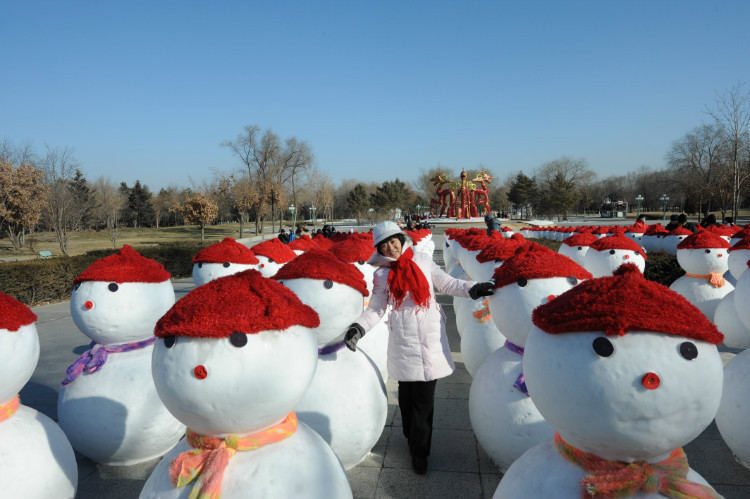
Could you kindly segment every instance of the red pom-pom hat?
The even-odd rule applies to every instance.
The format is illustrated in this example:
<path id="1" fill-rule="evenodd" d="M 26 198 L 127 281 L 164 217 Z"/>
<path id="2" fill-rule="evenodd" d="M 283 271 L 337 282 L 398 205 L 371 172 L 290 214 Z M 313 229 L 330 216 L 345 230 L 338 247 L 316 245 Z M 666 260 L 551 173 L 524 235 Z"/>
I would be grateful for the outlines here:
<path id="1" fill-rule="evenodd" d="M 364 296 L 369 295 L 363 274 L 353 265 L 340 260 L 330 252 L 319 249 L 311 249 L 283 267 L 273 276 L 274 281 L 303 278 L 323 280 L 330 280 L 350 287 L 358 291 Z"/>
<path id="2" fill-rule="evenodd" d="M 730 244 L 726 240 L 710 231 L 705 230 L 700 232 L 692 234 L 686 238 L 677 245 L 677 249 L 694 249 L 717 248 L 730 248 Z"/>
<path id="3" fill-rule="evenodd" d="M 680 236 L 689 236 L 695 233 L 690 230 L 680 226 L 670 231 L 667 235 Z"/>
<path id="4" fill-rule="evenodd" d="M 599 251 L 612 250 L 610 249 L 621 250 L 630 250 L 638 252 L 645 260 L 647 258 L 641 247 L 634 241 L 626 236 L 618 234 L 600 239 L 590 245 L 591 249 Z"/>
<path id="5" fill-rule="evenodd" d="M 604 235 L 608 233 L 610 228 L 607 226 L 599 226 L 591 232 L 592 234 L 599 235 Z"/>
<path id="6" fill-rule="evenodd" d="M 319 327 L 320 322 L 316 311 L 308 306 L 303 304 L 291 290 L 271 279 L 264 278 L 260 272 L 252 269 L 213 280 L 193 290 L 177 302 L 157 323 L 155 329 L 155 336 L 162 338 L 166 336 L 185 336 L 201 338 L 217 338 L 228 337 L 234 332 L 253 334 L 265 331 L 284 330 L 296 325 L 311 328 Z"/>
<path id="7" fill-rule="evenodd" d="M 12 297 L 4 293 L 0 292 L 0 310 L 2 310 L 2 314 L 0 314 L 0 329 L 5 329 L 9 331 L 16 331 L 22 327 L 32 324 L 37 320 L 37 316 L 26 305 Z"/>
<path id="8" fill-rule="evenodd" d="M 354 233 L 352 236 L 341 242 L 334 244 L 329 250 L 332 254 L 341 260 L 348 263 L 363 262 L 367 262 L 374 252 L 371 239 Z"/>
<path id="9" fill-rule="evenodd" d="M 156 261 L 142 256 L 129 245 L 124 245 L 118 252 L 96 261 L 74 279 L 73 283 L 76 284 L 85 281 L 98 281 L 122 283 L 158 283 L 170 280 L 171 274 L 165 270 L 164 266 Z"/>
<path id="10" fill-rule="evenodd" d="M 647 231 L 647 227 L 646 227 L 642 225 L 633 225 L 624 230 L 625 233 L 639 233 L 643 234 Z"/>
<path id="11" fill-rule="evenodd" d="M 494 271 L 493 278 L 496 283 L 494 287 L 498 288 L 516 282 L 521 278 L 529 279 L 552 278 L 561 277 L 565 278 L 573 276 L 579 280 L 591 279 L 593 275 L 571 259 L 544 246 L 534 243 L 530 243 L 518 249 L 515 254 L 506 260 L 503 264 Z"/>
<path id="12" fill-rule="evenodd" d="M 512 257 L 519 248 L 527 244 L 532 244 L 519 234 L 514 234 L 509 238 L 495 239 L 488 245 L 476 256 L 476 260 L 481 263 L 493 261 L 504 261 Z"/>
<path id="13" fill-rule="evenodd" d="M 645 235 L 666 235 L 670 233 L 665 227 L 660 224 L 653 224 L 649 225 L 645 232 Z"/>
<path id="14" fill-rule="evenodd" d="M 260 263 L 259 261 L 251 250 L 242 244 L 238 243 L 233 238 L 227 237 L 220 242 L 209 246 L 199 251 L 193 258 L 193 263 L 224 263 L 226 262 L 238 264 L 246 264 L 251 265 Z"/>
<path id="15" fill-rule="evenodd" d="M 286 246 L 294 251 L 307 251 L 317 246 L 308 235 L 303 235 L 300 237 L 295 237 L 295 239 Z"/>
<path id="16" fill-rule="evenodd" d="M 256 256 L 258 255 L 263 256 L 276 263 L 286 263 L 297 257 L 296 253 L 285 244 L 276 238 L 274 238 L 262 242 L 255 245 L 250 248 Z"/>
<path id="17" fill-rule="evenodd" d="M 600 239 L 595 236 L 586 232 L 579 232 L 563 240 L 562 243 L 572 247 L 573 246 L 589 246 Z"/>
<path id="18" fill-rule="evenodd" d="M 682 296 L 659 283 L 647 280 L 634 264 L 625 264 L 616 270 L 613 275 L 585 281 L 535 309 L 532 316 L 533 323 L 542 330 L 550 334 L 603 331 L 608 335 L 623 335 L 629 331 L 649 331 L 676 335 L 717 344 L 723 340 L 723 336 L 701 311 Z"/>
<path id="19" fill-rule="evenodd" d="M 746 250 L 750 249 L 750 234 L 744 237 L 738 241 L 728 249 L 728 253 L 736 250 Z"/>

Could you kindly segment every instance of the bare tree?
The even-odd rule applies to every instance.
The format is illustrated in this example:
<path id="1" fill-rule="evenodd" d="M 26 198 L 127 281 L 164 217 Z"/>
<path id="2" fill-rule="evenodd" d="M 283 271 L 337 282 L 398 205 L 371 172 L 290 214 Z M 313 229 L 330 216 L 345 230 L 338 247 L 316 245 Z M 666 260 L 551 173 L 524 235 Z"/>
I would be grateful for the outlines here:
<path id="1" fill-rule="evenodd" d="M 577 159 L 563 157 L 543 164 L 535 176 L 540 184 L 539 189 L 543 201 L 542 205 L 549 212 L 563 213 L 563 220 L 567 220 L 568 210 L 574 205 L 578 198 L 577 188 L 581 184 L 590 183 L 597 175 L 589 169 L 587 161 L 583 158 Z"/>
<path id="2" fill-rule="evenodd" d="M 123 206 L 127 200 L 120 190 L 118 185 L 113 182 L 108 178 L 99 177 L 92 184 L 94 191 L 94 197 L 96 201 L 95 208 L 93 213 L 100 223 L 104 224 L 107 230 L 107 234 L 115 249 L 117 248 L 118 230 L 118 226 L 119 216 Z"/>

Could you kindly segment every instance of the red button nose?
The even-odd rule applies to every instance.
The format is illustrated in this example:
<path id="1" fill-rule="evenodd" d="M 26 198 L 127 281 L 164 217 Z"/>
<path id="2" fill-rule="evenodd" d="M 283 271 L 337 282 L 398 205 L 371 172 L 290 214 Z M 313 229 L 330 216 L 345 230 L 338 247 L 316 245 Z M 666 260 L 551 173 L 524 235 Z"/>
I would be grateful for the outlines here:
<path id="1" fill-rule="evenodd" d="M 551 301 L 556 297 L 556 295 L 550 294 L 550 296 L 549 294 L 547 298 L 549 303 Z"/>
<path id="2" fill-rule="evenodd" d="M 644 375 L 642 379 L 642 383 L 644 387 L 650 390 L 654 390 L 658 388 L 660 384 L 660 380 L 657 374 L 650 372 Z"/>
<path id="3" fill-rule="evenodd" d="M 716 256 L 721 257 L 722 257 L 722 254 L 720 253 Z"/>
<path id="4" fill-rule="evenodd" d="M 630 258 L 630 255 L 624 255 L 624 259 L 627 260 Z"/>
<path id="5" fill-rule="evenodd" d="M 84 303 L 84 307 L 88 310 L 92 309 L 94 306 L 93 302 L 91 301 L 87 301 Z"/>
<path id="6" fill-rule="evenodd" d="M 265 267 L 264 266 L 264 264 L 262 263 L 258 266 L 261 268 Z"/>
<path id="7" fill-rule="evenodd" d="M 194 374 L 197 379 L 205 379 L 207 376 L 207 371 L 205 367 L 201 365 L 198 365 L 194 370 Z"/>

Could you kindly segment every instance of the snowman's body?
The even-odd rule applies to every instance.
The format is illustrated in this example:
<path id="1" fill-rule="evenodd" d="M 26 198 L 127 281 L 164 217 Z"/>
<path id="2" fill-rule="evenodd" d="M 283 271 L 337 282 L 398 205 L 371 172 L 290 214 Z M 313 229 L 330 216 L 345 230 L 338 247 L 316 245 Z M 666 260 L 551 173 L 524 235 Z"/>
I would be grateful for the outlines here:
<path id="1" fill-rule="evenodd" d="M 487 299 L 475 300 L 461 308 L 461 314 L 456 313 L 456 321 L 462 331 L 461 336 L 460 349 L 465 367 L 471 376 L 475 374 L 484 361 L 495 351 L 505 343 L 506 339 L 491 319 Z"/>
<path id="2" fill-rule="evenodd" d="M 63 498 L 72 499 L 76 494 L 78 474 L 74 452 L 63 431 L 48 417 L 27 406 L 19 405 L 12 415 L 0 414 L 0 485 L 4 497 L 19 497 L 31 499 Z M 5 360 L 0 367 L 0 407 L 10 403 L 32 375 L 39 357 L 39 342 L 36 328 L 33 322 L 14 330 L 0 329 L 0 352 Z"/>
<path id="3" fill-rule="evenodd" d="M 192 279 L 197 287 L 215 279 L 250 269 L 258 269 L 258 264 L 246 264 L 226 262 L 218 263 L 209 263 L 202 262 L 193 264 Z"/>
<path id="4" fill-rule="evenodd" d="M 685 270 L 686 274 L 673 282 L 669 288 L 685 297 L 691 303 L 700 309 L 713 322 L 718 303 L 735 288 L 730 283 L 725 281 L 720 285 L 715 285 L 709 282 L 709 275 L 713 273 L 722 276 L 728 269 L 727 249 L 723 248 L 701 248 L 697 249 L 677 249 L 677 260 L 681 267 Z"/>
<path id="5" fill-rule="evenodd" d="M 644 234 L 640 242 L 639 242 L 646 252 L 650 253 L 655 252 L 663 252 L 663 235 L 651 234 Z"/>
<path id="6" fill-rule="evenodd" d="M 149 460 L 164 454 L 177 443 L 184 433 L 184 425 L 174 418 L 161 402 L 154 386 L 150 371 L 152 344 L 129 351 L 109 354 L 106 361 L 99 370 L 91 374 L 83 373 L 59 391 L 58 410 L 59 423 L 77 451 L 97 462 L 114 466 L 129 465 Z M 174 290 L 169 280 L 158 283 L 116 283 L 96 281 L 85 281 L 77 284 L 71 297 L 71 313 L 75 323 L 84 334 L 101 345 L 112 346 L 133 342 L 142 342 L 152 338 L 154 325 L 175 301 Z"/>
<path id="7" fill-rule="evenodd" d="M 387 362 L 387 352 L 389 332 L 387 320 L 392 307 L 389 307 L 385 314 L 377 324 L 362 338 L 358 341 L 357 348 L 362 350 L 375 364 L 381 376 L 384 381 L 388 379 Z M 368 298 L 372 295 L 374 270 L 377 268 L 365 261 L 352 263 L 364 276 L 368 291 Z M 364 307 L 368 306 L 368 301 L 367 297 L 364 303 Z"/>
<path id="8" fill-rule="evenodd" d="M 729 447 L 737 460 L 746 468 L 750 468 L 750 427 L 748 423 L 750 419 L 750 400 L 747 395 L 750 391 L 750 350 L 745 350 L 736 355 L 724 368 L 724 377 L 722 399 L 715 419 L 718 428 L 725 442 Z"/>
<path id="9" fill-rule="evenodd" d="M 721 333 L 725 335 L 723 343 L 730 348 L 739 348 L 743 349 L 750 348 L 750 329 L 747 327 L 738 314 L 735 302 L 735 295 L 738 291 L 735 289 L 724 296 L 720 301 L 715 311 L 714 318 L 714 322 Z"/>

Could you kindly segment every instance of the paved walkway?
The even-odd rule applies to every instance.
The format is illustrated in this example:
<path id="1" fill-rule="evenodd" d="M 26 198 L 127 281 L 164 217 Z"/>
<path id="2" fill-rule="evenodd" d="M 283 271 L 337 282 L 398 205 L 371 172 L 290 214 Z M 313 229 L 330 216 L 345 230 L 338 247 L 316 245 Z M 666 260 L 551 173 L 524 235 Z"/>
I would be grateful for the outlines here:
<path id="1" fill-rule="evenodd" d="M 448 316 L 449 338 L 457 369 L 453 375 L 439 381 L 437 385 L 432 452 L 427 475 L 420 476 L 413 473 L 406 442 L 402 435 L 400 417 L 397 409 L 396 384 L 392 379 L 387 382 L 389 410 L 387 423 L 382 436 L 370 455 L 359 465 L 348 472 L 355 498 L 387 498 L 400 499 L 429 498 L 472 499 L 491 498 L 501 477 L 493 464 L 477 443 L 471 428 L 468 410 L 468 399 L 471 377 L 463 366 L 460 350 L 460 339 L 456 331 L 451 297 L 437 295 Z M 66 368 L 87 348 L 89 341 L 76 327 L 70 315 L 68 301 L 34 308 L 41 345 L 40 360 L 31 380 L 21 392 L 21 401 L 56 420 L 57 390 Z M 700 437 L 685 447 L 691 466 L 704 476 L 727 499 L 750 499 L 750 471 L 735 462 L 713 423 Z M 99 465 L 77 454 L 79 469 L 78 499 L 135 499 L 158 460 L 125 467 L 114 467 Z M 173 282 L 179 299 L 194 287 L 189 278 Z M 442 237 L 436 237 L 435 261 L 442 265 Z M 727 360 L 735 354 L 727 350 L 723 355 Z"/>

